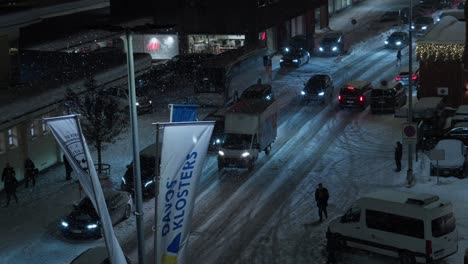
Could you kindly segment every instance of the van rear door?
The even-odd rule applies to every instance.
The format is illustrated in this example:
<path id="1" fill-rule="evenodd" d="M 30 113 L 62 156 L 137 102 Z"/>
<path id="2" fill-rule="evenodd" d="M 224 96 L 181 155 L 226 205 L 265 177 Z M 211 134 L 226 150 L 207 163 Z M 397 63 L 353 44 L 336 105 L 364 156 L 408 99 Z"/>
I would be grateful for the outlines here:
<path id="1" fill-rule="evenodd" d="M 458 248 L 458 235 L 456 227 L 455 218 L 452 209 L 452 205 L 448 204 L 441 208 L 440 213 L 432 217 L 431 224 L 431 228 L 432 238 L 426 240 L 426 254 L 431 253 L 433 260 L 438 260 L 453 254 L 457 252 Z"/>

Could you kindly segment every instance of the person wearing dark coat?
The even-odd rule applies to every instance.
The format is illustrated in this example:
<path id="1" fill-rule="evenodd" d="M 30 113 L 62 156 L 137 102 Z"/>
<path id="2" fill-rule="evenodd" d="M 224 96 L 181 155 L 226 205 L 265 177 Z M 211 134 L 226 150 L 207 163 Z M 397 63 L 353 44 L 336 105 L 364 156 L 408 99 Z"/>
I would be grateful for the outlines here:
<path id="1" fill-rule="evenodd" d="M 63 155 L 63 160 L 66 172 L 66 179 L 67 181 L 72 179 L 71 177 L 72 167 L 69 162 L 65 155 Z"/>
<path id="2" fill-rule="evenodd" d="M 324 215 L 326 219 L 328 217 L 327 212 L 327 210 L 329 195 L 327 188 L 323 187 L 323 186 L 320 182 L 315 192 L 315 199 L 318 209 L 318 211 L 320 220 L 321 222 L 323 218 L 322 215 Z"/>
<path id="3" fill-rule="evenodd" d="M 29 158 L 28 157 L 25 161 L 24 168 L 25 166 L 25 188 L 28 188 L 29 184 L 29 181 L 32 181 L 32 185 L 34 188 L 35 184 L 36 168 L 34 162 Z"/>
<path id="4" fill-rule="evenodd" d="M 16 190 L 18 183 L 18 182 L 15 176 L 15 171 L 13 167 L 11 167 L 9 163 L 6 163 L 6 165 L 3 171 L 2 176 L 2 182 L 4 182 L 4 188 L 7 195 L 7 202 L 5 206 L 3 207 L 7 207 L 9 205 L 12 195 L 15 199 L 16 203 L 18 203 L 18 199 L 16 195 Z"/>
<path id="5" fill-rule="evenodd" d="M 401 143 L 402 142 L 397 141 L 396 144 L 394 155 L 395 161 L 397 167 L 395 171 L 397 172 L 401 171 L 401 162 L 402 158 L 403 146 Z"/>

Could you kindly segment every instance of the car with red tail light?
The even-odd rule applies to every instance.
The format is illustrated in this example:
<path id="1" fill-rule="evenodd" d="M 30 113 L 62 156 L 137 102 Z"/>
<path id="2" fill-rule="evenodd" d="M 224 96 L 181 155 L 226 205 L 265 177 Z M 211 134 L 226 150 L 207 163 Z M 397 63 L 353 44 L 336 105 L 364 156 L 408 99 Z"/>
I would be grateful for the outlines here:
<path id="1" fill-rule="evenodd" d="M 402 67 L 399 72 L 398 76 L 395 77 L 395 81 L 400 82 L 403 86 L 408 87 L 409 83 L 409 78 L 410 74 L 409 69 L 408 67 Z M 417 87 L 419 80 L 419 68 L 413 68 L 411 80 L 412 81 L 412 85 L 413 87 Z"/>
<path id="2" fill-rule="evenodd" d="M 367 81 L 354 80 L 356 81 L 351 81 L 342 86 L 339 93 L 338 98 L 338 104 L 341 109 L 348 108 L 358 108 L 364 111 L 371 102 L 371 92 L 373 88 L 372 84 Z"/>

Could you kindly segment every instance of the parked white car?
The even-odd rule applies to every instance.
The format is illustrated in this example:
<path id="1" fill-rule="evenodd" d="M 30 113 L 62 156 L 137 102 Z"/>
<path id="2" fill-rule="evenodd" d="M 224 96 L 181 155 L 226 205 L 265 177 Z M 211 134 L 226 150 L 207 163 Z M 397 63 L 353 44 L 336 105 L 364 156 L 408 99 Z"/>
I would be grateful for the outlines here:
<path id="1" fill-rule="evenodd" d="M 457 139 L 441 139 L 434 148 L 436 150 L 443 150 L 445 155 L 444 160 L 431 160 L 430 169 L 430 176 L 456 176 L 460 178 L 464 178 L 466 162 L 466 157 L 467 153 L 466 148 L 462 141 Z"/>

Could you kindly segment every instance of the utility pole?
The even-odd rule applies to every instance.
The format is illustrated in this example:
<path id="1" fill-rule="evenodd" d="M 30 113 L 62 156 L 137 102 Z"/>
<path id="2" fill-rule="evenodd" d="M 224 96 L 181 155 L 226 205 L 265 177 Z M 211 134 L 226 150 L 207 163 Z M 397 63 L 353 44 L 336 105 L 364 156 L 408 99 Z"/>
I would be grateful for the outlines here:
<path id="1" fill-rule="evenodd" d="M 125 30 L 126 35 L 126 39 L 125 43 L 127 55 L 128 76 L 129 98 L 129 102 L 131 125 L 133 149 L 133 168 L 134 182 L 136 205 L 136 210 L 135 210 L 137 231 L 138 247 L 138 264 L 144 264 L 144 250 L 143 213 L 143 208 L 142 189 L 140 167 L 140 154 L 137 117 L 135 83 L 134 68 L 133 49 L 132 40 L 132 32 L 128 29 Z"/>
<path id="2" fill-rule="evenodd" d="M 409 54 L 409 78 L 408 83 L 409 85 L 408 90 L 409 94 L 408 107 L 408 123 L 413 123 L 412 106 L 413 89 L 412 88 L 413 83 L 412 78 L 413 74 L 412 67 L 412 19 L 413 5 L 412 0 L 410 0 L 409 3 Z M 408 160 L 407 181 L 408 188 L 412 185 L 414 180 L 413 169 L 413 144 L 408 142 Z"/>

